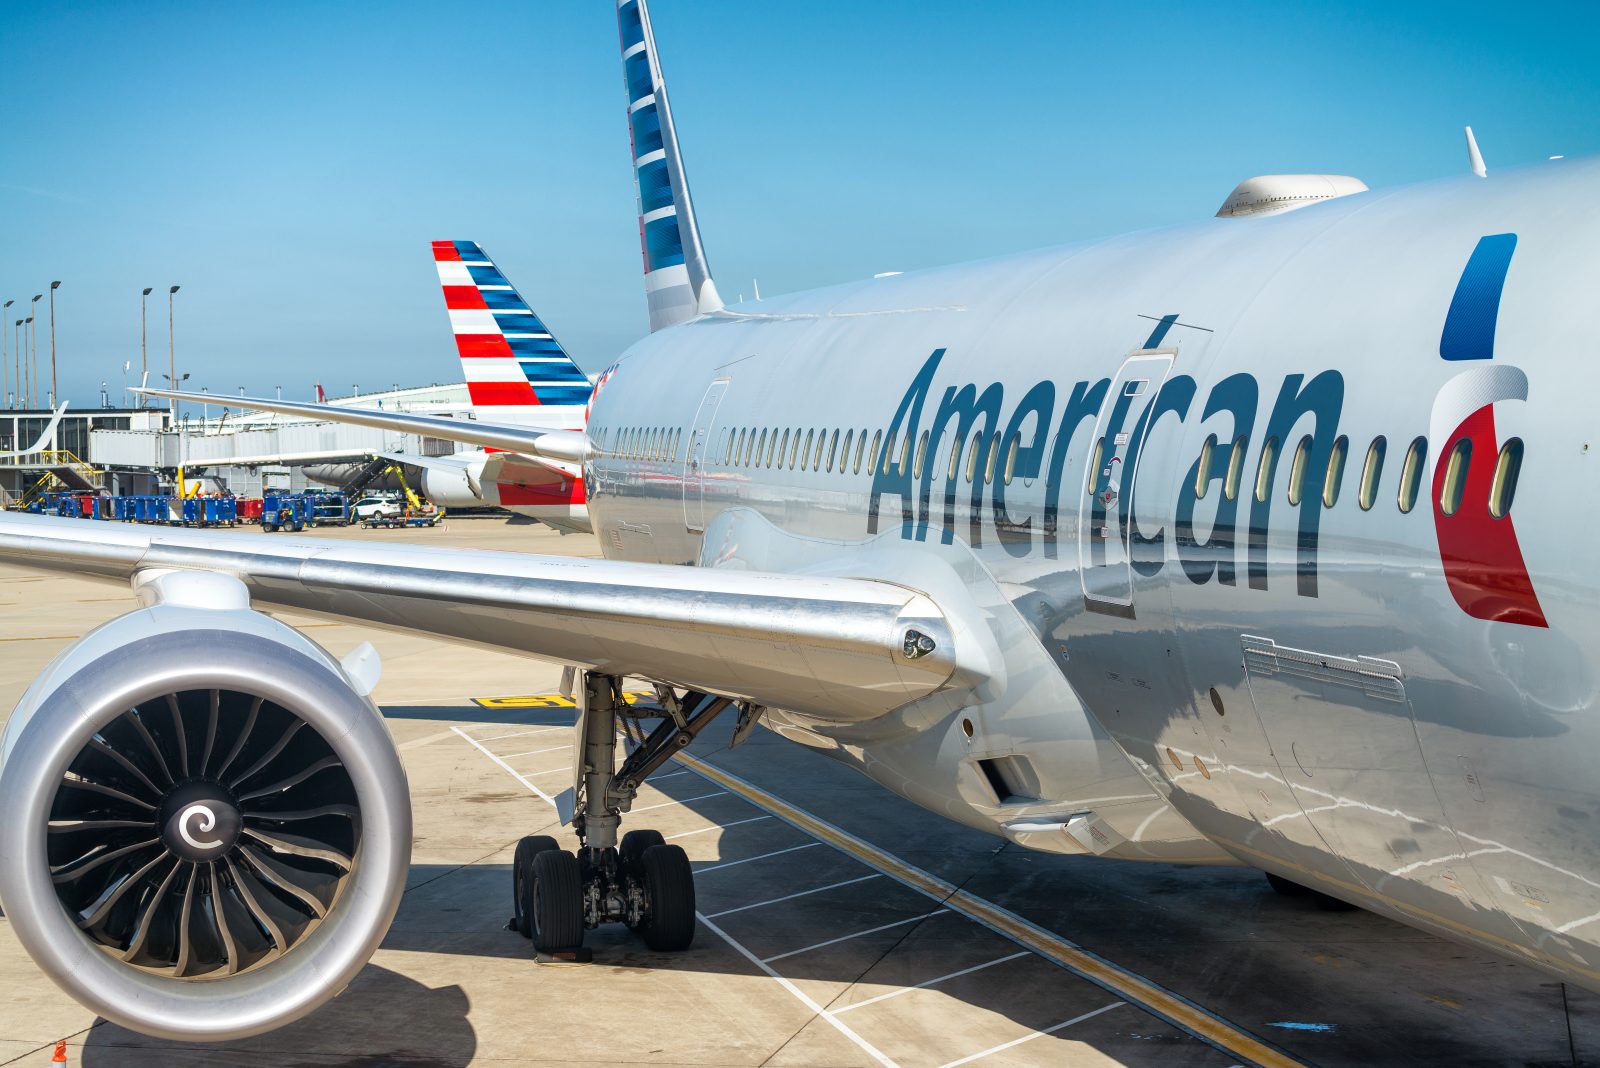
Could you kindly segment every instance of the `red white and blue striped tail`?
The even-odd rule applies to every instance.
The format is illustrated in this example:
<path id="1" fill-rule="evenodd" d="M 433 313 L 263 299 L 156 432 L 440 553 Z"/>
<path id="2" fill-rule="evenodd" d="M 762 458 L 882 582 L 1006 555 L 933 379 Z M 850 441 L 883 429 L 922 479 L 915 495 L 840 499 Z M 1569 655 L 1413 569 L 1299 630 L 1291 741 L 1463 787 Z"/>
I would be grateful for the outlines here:
<path id="1" fill-rule="evenodd" d="M 578 418 L 573 427 L 581 426 L 593 386 L 552 334 L 475 241 L 433 241 L 432 250 L 474 411 L 486 421 L 523 421 L 536 412 L 542 424 L 556 426 L 564 414 L 544 408 L 572 409 Z"/>

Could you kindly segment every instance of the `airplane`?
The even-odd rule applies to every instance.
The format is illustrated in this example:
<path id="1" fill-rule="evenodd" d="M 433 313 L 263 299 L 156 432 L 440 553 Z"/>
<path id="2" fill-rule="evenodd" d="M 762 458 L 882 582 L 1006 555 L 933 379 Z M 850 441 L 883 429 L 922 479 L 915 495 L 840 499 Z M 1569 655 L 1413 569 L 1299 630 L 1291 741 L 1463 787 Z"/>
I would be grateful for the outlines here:
<path id="1" fill-rule="evenodd" d="M 708 269 L 644 0 L 618 0 L 651 329 L 601 376 L 582 432 L 365 411 L 341 417 L 581 465 L 601 559 L 91 525 L 41 517 L 0 516 L 0 562 L 130 583 L 140 607 L 77 641 L 32 685 L 0 738 L 0 899 L 18 939 L 48 977 L 111 1021 L 158 1036 L 212 1040 L 256 1035 L 304 1015 L 346 986 L 381 941 L 402 893 L 412 830 L 404 772 L 370 694 L 378 661 L 368 646 L 339 661 L 258 607 L 308 612 L 519 652 L 580 671 L 575 775 L 557 801 L 580 849 L 534 834 L 519 842 L 513 873 L 519 926 L 542 952 L 570 947 L 600 923 L 628 923 L 656 950 L 682 950 L 694 937 L 694 883 L 685 853 L 647 828 L 621 828 L 640 783 L 724 712 L 829 755 L 926 808 L 1032 850 L 1109 858 L 1257 867 L 1282 891 L 1306 888 L 1600 991 L 1600 870 L 1590 833 L 1600 815 L 1597 549 L 1587 539 L 1592 424 L 1584 388 L 1600 162 L 1569 160 L 1372 192 L 1322 175 L 1254 178 L 1218 219 L 725 307 Z M 644 719 L 617 698 L 625 675 L 653 682 L 661 710 Z"/>
<path id="2" fill-rule="evenodd" d="M 477 243 L 468 241 L 433 241 L 431 248 L 469 393 L 473 418 L 560 430 L 582 430 L 593 387 L 554 336 Z M 385 458 L 421 468 L 421 492 L 434 503 L 447 508 L 495 507 L 540 520 L 563 532 L 590 532 L 580 464 L 479 448 L 441 457 L 384 453 Z M 307 471 L 309 478 L 346 484 L 358 468 L 346 465 Z"/>

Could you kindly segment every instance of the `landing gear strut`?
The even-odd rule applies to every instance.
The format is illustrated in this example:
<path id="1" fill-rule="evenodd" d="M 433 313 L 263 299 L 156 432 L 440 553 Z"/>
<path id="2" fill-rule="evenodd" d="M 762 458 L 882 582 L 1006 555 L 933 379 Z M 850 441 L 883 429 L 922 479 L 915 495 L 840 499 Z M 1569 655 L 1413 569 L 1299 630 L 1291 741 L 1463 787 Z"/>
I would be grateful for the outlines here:
<path id="1" fill-rule="evenodd" d="M 514 928 L 531 939 L 542 959 L 587 960 L 582 944 L 585 929 L 618 921 L 639 932 L 650 949 L 667 953 L 689 948 L 696 928 L 693 874 L 686 853 L 653 830 L 632 830 L 618 838 L 622 813 L 630 809 L 640 785 L 675 752 L 687 746 L 732 701 L 693 691 L 680 695 L 665 687 L 656 688 L 665 717 L 647 736 L 636 721 L 627 725 L 638 744 L 618 769 L 614 758 L 619 717 L 630 716 L 619 677 L 585 672 L 577 728 L 578 736 L 574 788 L 556 799 L 565 823 L 570 820 L 581 842 L 576 854 L 560 848 L 554 837 L 533 835 L 519 841 L 513 865 Z"/>

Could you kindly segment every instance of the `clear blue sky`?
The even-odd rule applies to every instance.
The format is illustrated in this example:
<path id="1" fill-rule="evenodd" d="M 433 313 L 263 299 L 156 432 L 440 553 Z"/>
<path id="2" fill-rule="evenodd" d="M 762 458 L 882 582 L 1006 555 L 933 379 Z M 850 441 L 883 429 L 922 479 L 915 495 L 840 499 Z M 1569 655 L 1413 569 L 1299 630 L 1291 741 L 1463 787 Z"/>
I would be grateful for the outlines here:
<path id="1" fill-rule="evenodd" d="M 176 283 L 178 368 L 215 391 L 308 395 L 317 380 L 333 392 L 460 379 L 427 246 L 431 239 L 474 239 L 485 245 L 586 370 L 600 370 L 646 328 L 612 0 L 475 5 L 392 2 L 380 4 L 47 3 L 0 1 L 0 299 L 30 297 L 58 277 L 57 340 L 64 397 L 93 405 L 102 379 L 120 389 L 122 360 L 138 361 L 140 288 L 152 285 L 152 370 L 166 368 L 166 286 Z M 767 294 L 1210 216 L 1237 180 L 1262 172 L 1352 173 L 1377 188 L 1464 171 L 1461 125 L 1474 124 L 1492 169 L 1600 148 L 1600 5 L 962 2 L 655 0 L 652 11 L 711 264 L 729 300 L 757 278 Z"/>

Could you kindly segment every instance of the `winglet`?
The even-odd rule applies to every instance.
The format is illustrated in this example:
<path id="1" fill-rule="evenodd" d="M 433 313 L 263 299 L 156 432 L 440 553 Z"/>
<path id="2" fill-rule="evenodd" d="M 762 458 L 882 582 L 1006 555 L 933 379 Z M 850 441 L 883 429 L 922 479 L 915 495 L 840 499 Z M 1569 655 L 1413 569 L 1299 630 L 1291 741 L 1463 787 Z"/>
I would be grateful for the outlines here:
<path id="1" fill-rule="evenodd" d="M 1470 166 L 1473 174 L 1481 178 L 1486 177 L 1487 173 L 1485 163 L 1476 140 L 1471 125 L 1465 127 L 1465 134 Z"/>
<path id="2" fill-rule="evenodd" d="M 651 332 L 703 315 L 719 313 L 725 306 L 711 277 L 698 227 L 645 0 L 618 0 L 617 10 L 626 88 Z"/>

